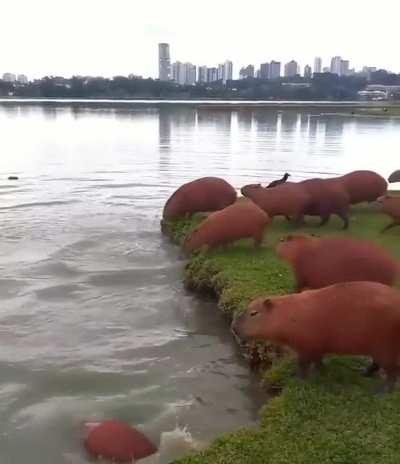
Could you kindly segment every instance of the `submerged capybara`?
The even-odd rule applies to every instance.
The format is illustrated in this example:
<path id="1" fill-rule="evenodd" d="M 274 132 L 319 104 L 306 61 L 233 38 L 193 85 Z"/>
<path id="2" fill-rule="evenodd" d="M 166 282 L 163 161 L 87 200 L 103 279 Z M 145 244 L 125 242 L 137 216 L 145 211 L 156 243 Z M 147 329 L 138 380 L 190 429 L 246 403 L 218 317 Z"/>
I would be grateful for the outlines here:
<path id="1" fill-rule="evenodd" d="M 331 215 L 334 214 L 338 215 L 344 222 L 344 229 L 348 228 L 349 222 L 348 217 L 348 213 L 350 201 L 349 195 L 344 186 L 340 183 L 326 179 L 314 178 L 299 182 L 299 185 L 303 186 L 310 195 L 311 197 L 311 201 L 304 212 L 305 215 L 320 216 L 321 218 L 321 225 L 323 225 L 329 221 Z"/>
<path id="2" fill-rule="evenodd" d="M 387 182 L 383 177 L 373 171 L 363 170 L 357 170 L 359 171 L 354 171 L 340 177 L 334 178 L 344 185 L 349 195 L 351 204 L 355 204 L 363 202 L 371 202 L 376 200 L 386 192 L 387 188 Z"/>
<path id="3" fill-rule="evenodd" d="M 388 179 L 388 182 L 391 183 L 395 183 L 400 182 L 400 170 L 395 170 L 395 171 L 391 173 Z"/>
<path id="4" fill-rule="evenodd" d="M 89 424 L 87 436 L 84 441 L 84 445 L 89 455 L 94 458 L 101 458 L 120 463 L 131 463 L 156 453 L 157 449 L 144 434 L 123 422 L 115 420 L 107 420 L 97 424 Z"/>
<path id="5" fill-rule="evenodd" d="M 381 203 L 382 211 L 392 218 L 392 222 L 385 227 L 382 231 L 382 233 L 396 226 L 400 226 L 400 196 L 396 196 L 387 194 L 383 196 L 378 199 L 378 203 Z"/>
<path id="6" fill-rule="evenodd" d="M 319 288 L 336 283 L 361 280 L 378 282 L 389 285 L 393 285 L 398 275 L 399 266 L 396 260 L 381 246 L 371 241 L 346 237 L 319 237 L 300 235 L 290 235 L 277 244 L 276 250 L 279 256 L 290 264 L 295 274 L 298 291 L 307 288 Z"/>
<path id="7" fill-rule="evenodd" d="M 298 220 L 303 217 L 303 213 L 311 199 L 309 194 L 305 190 L 296 183 L 284 183 L 276 187 L 267 189 L 262 187 L 261 184 L 250 184 L 242 187 L 241 192 L 243 195 L 250 199 L 266 212 L 271 218 L 281 215 Z"/>
<path id="8" fill-rule="evenodd" d="M 227 182 L 223 179 L 215 177 L 205 177 L 190 182 L 183 185 L 175 191 L 165 204 L 163 212 L 163 220 L 198 212 L 215 211 L 220 210 L 230 205 L 236 201 L 237 195 L 235 189 Z"/>
<path id="9" fill-rule="evenodd" d="M 260 245 L 263 239 L 264 230 L 270 221 L 269 215 L 252 202 L 248 200 L 236 203 L 220 211 L 214 212 L 198 225 L 186 239 L 184 243 L 184 248 L 188 251 L 193 251 L 204 246 L 211 248 L 229 244 L 237 240 L 244 238 L 254 238 L 256 246 Z"/>
<path id="10" fill-rule="evenodd" d="M 290 347 L 297 352 L 301 374 L 305 377 L 311 364 L 320 365 L 325 355 L 335 354 L 369 356 L 387 372 L 387 391 L 392 389 L 398 376 L 400 364 L 400 292 L 388 286 L 374 282 L 357 281 L 340 283 L 319 289 L 291 295 L 268 298 L 262 297 L 251 302 L 246 312 L 232 322 L 232 330 L 241 338 L 250 338 L 263 339 Z"/>

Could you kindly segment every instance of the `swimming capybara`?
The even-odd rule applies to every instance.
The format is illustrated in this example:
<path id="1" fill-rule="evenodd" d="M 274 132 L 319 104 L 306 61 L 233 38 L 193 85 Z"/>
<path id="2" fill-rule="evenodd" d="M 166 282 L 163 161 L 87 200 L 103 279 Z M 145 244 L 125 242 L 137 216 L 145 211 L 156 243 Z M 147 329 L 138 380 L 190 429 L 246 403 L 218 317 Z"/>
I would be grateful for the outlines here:
<path id="1" fill-rule="evenodd" d="M 344 185 L 349 195 L 351 204 L 355 204 L 363 202 L 371 202 L 376 200 L 386 192 L 387 188 L 387 182 L 383 177 L 373 171 L 363 170 L 358 170 L 336 178 L 335 179 Z"/>
<path id="2" fill-rule="evenodd" d="M 400 170 L 395 170 L 397 171 L 391 172 L 393 173 L 389 176 L 388 181 L 389 183 L 393 183 L 400 182 Z"/>
<path id="3" fill-rule="evenodd" d="M 232 330 L 241 338 L 250 338 L 263 339 L 290 347 L 298 353 L 300 373 L 305 377 L 312 363 L 320 366 L 325 355 L 335 354 L 369 356 L 385 370 L 387 375 L 386 387 L 388 391 L 392 389 L 399 373 L 400 351 L 400 292 L 388 286 L 374 282 L 357 281 L 341 283 L 315 290 L 309 290 L 301 293 L 269 298 L 259 298 L 250 303 L 246 312 L 232 322 Z"/>
<path id="4" fill-rule="evenodd" d="M 230 205 L 236 201 L 237 195 L 235 189 L 227 182 L 223 179 L 215 177 L 205 177 L 190 182 L 183 185 L 175 191 L 165 204 L 163 212 L 163 220 L 198 212 L 215 211 L 220 210 Z"/>
<path id="5" fill-rule="evenodd" d="M 344 222 L 344 229 L 347 229 L 349 224 L 348 215 L 350 200 L 349 195 L 344 187 L 341 183 L 327 179 L 314 178 L 299 182 L 299 185 L 303 186 L 310 195 L 311 197 L 311 201 L 304 212 L 306 215 L 319 216 L 321 217 L 321 226 L 328 222 L 332 214 L 338 215 Z"/>
<path id="6" fill-rule="evenodd" d="M 392 223 L 389 224 L 381 231 L 382 233 L 396 226 L 400 226 L 400 196 L 388 195 L 388 194 L 379 198 L 378 201 L 382 207 L 382 211 L 388 215 L 392 218 Z"/>
<path id="7" fill-rule="evenodd" d="M 255 245 L 259 246 L 263 239 L 264 230 L 270 221 L 269 215 L 252 202 L 248 200 L 246 201 L 238 202 L 220 211 L 214 212 L 198 225 L 186 239 L 184 243 L 184 248 L 188 251 L 193 251 L 204 246 L 214 248 L 222 245 L 226 245 L 242 238 L 254 238 Z"/>
<path id="8" fill-rule="evenodd" d="M 346 237 L 319 237 L 300 235 L 290 235 L 277 244 L 276 251 L 281 258 L 290 263 L 295 275 L 299 291 L 305 288 L 319 288 L 336 283 L 361 280 L 378 282 L 389 285 L 393 285 L 398 275 L 399 265 L 383 247 L 371 241 Z"/>
<path id="9" fill-rule="evenodd" d="M 293 218 L 298 221 L 302 218 L 304 211 L 311 200 L 310 196 L 303 187 L 299 187 L 298 183 L 285 183 L 270 189 L 263 188 L 260 184 L 250 184 L 242 187 L 241 193 L 255 203 L 268 214 L 271 218 L 282 215 L 288 218 Z"/>
<path id="10" fill-rule="evenodd" d="M 286 182 L 290 175 L 289 173 L 285 173 L 283 177 L 281 179 L 275 180 L 268 184 L 266 188 L 272 188 L 282 184 Z"/>
<path id="11" fill-rule="evenodd" d="M 144 434 L 123 422 L 115 420 L 109 420 L 96 424 L 88 426 L 88 433 L 84 441 L 84 446 L 91 457 L 96 458 L 104 458 L 113 462 L 124 463 L 129 463 L 146 457 L 156 453 L 157 449 Z"/>

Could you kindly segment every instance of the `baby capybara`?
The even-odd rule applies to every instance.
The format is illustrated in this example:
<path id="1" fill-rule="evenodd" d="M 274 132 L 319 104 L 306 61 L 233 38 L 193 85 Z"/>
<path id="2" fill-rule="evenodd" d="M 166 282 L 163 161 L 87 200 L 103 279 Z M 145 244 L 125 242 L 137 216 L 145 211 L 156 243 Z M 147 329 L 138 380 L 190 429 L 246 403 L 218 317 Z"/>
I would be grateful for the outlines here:
<path id="1" fill-rule="evenodd" d="M 301 187 L 295 183 L 284 183 L 276 187 L 267 189 L 262 187 L 261 184 L 250 184 L 242 187 L 241 192 L 243 195 L 250 199 L 266 212 L 271 218 L 281 215 L 298 220 L 302 218 L 304 210 L 310 201 L 310 195 Z"/>
<path id="2" fill-rule="evenodd" d="M 227 182 L 223 179 L 215 177 L 204 177 L 185 184 L 176 190 L 166 203 L 163 212 L 163 220 L 198 212 L 215 211 L 220 210 L 230 205 L 236 201 L 237 195 L 235 189 Z"/>
<path id="3" fill-rule="evenodd" d="M 256 205 L 249 200 L 236 203 L 220 211 L 214 212 L 198 225 L 186 239 L 184 243 L 184 248 L 188 251 L 193 251 L 204 246 L 211 248 L 229 244 L 237 240 L 244 238 L 254 238 L 256 246 L 260 245 L 263 239 L 264 230 L 270 221 L 269 216 Z"/>
<path id="4" fill-rule="evenodd" d="M 379 198 L 378 201 L 382 207 L 382 211 L 391 217 L 392 223 L 388 224 L 382 231 L 382 233 L 396 226 L 400 226 L 400 196 L 388 195 Z"/>
<path id="5" fill-rule="evenodd" d="M 373 171 L 363 170 L 358 170 L 334 179 L 341 182 L 345 187 L 350 197 L 351 204 L 356 204 L 362 202 L 371 202 L 376 200 L 386 192 L 387 188 L 387 182 L 383 177 Z"/>
<path id="6" fill-rule="evenodd" d="M 250 303 L 246 312 L 234 320 L 231 328 L 240 338 L 250 338 L 263 339 L 290 347 L 297 352 L 301 374 L 305 376 L 312 363 L 320 365 L 325 355 L 334 354 L 370 356 L 386 371 L 387 377 L 386 387 L 388 391 L 392 389 L 398 376 L 400 356 L 400 292 L 388 286 L 374 282 L 357 281 L 335 284 L 324 288 L 291 295 L 268 298 L 259 298 Z"/>
<path id="7" fill-rule="evenodd" d="M 379 282 L 384 284 L 391 285 L 395 283 L 399 268 L 397 261 L 382 247 L 372 241 L 343 237 L 317 237 L 301 235 L 290 235 L 277 244 L 276 251 L 281 258 L 290 263 L 295 275 L 299 291 L 305 288 L 321 288 L 335 283 L 358 280 Z"/>
<path id="8" fill-rule="evenodd" d="M 311 197 L 311 201 L 304 212 L 306 215 L 321 216 L 321 226 L 328 222 L 332 214 L 338 215 L 344 222 L 344 229 L 347 229 L 349 224 L 348 214 L 350 199 L 345 187 L 340 183 L 327 179 L 314 178 L 300 182 L 299 185 L 304 187 Z"/>

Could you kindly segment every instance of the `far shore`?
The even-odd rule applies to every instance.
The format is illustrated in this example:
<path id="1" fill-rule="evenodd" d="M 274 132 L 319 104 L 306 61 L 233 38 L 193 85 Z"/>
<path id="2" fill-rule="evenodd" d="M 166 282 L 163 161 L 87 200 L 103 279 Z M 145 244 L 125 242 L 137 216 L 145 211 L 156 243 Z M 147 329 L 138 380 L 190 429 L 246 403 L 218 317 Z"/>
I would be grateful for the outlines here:
<path id="1" fill-rule="evenodd" d="M 267 100 L 234 100 L 212 99 L 193 99 L 189 100 L 179 99 L 148 99 L 144 98 L 128 99 L 98 98 L 30 98 L 3 97 L 0 100 L 0 105 L 40 104 L 83 105 L 107 105 L 111 106 L 116 105 L 141 105 L 150 106 L 177 105 L 192 106 L 202 109 L 216 109 L 225 110 L 234 108 L 237 109 L 251 109 L 258 108 L 276 110 L 297 110 L 302 109 L 315 110 L 339 110 L 345 113 L 354 112 L 354 115 L 369 115 L 370 110 L 372 115 L 384 115 L 382 116 L 400 115 L 400 101 L 381 101 L 377 102 L 363 101 L 289 101 Z"/>

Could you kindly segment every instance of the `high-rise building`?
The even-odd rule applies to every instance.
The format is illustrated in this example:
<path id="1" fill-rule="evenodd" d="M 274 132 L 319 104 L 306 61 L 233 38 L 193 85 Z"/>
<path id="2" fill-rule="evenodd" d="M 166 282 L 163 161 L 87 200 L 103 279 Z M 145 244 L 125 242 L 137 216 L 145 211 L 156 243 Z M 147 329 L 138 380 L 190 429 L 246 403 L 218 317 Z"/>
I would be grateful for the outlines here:
<path id="1" fill-rule="evenodd" d="M 280 62 L 272 61 L 270 62 L 269 73 L 269 78 L 272 79 L 277 79 L 280 77 L 281 73 L 281 64 Z"/>
<path id="2" fill-rule="evenodd" d="M 262 63 L 260 66 L 260 79 L 269 79 L 270 75 L 270 64 L 268 63 Z"/>
<path id="3" fill-rule="evenodd" d="M 185 85 L 195 85 L 196 81 L 196 66 L 191 63 L 188 62 L 184 64 L 185 74 Z"/>
<path id="4" fill-rule="evenodd" d="M 309 79 L 311 79 L 312 75 L 312 69 L 310 65 L 306 65 L 304 68 L 304 78 Z"/>
<path id="5" fill-rule="evenodd" d="M 347 76 L 349 73 L 349 60 L 341 60 L 340 69 L 340 75 L 343 76 Z"/>
<path id="6" fill-rule="evenodd" d="M 285 64 L 285 72 L 284 70 L 285 77 L 292 77 L 297 75 L 298 73 L 298 64 L 295 60 L 291 60 L 291 61 Z"/>
<path id="7" fill-rule="evenodd" d="M 331 59 L 331 65 L 330 69 L 331 73 L 336 74 L 340 76 L 341 74 L 341 65 L 342 59 L 340 56 L 336 56 Z"/>
<path id="8" fill-rule="evenodd" d="M 322 72 L 322 58 L 320 56 L 316 56 L 314 59 L 314 71 L 315 73 L 319 73 Z"/>
<path id="9" fill-rule="evenodd" d="M 217 76 L 217 80 L 219 80 L 223 81 L 224 77 L 224 64 L 220 64 L 218 65 Z"/>
<path id="10" fill-rule="evenodd" d="M 254 78 L 255 74 L 255 72 L 254 65 L 249 65 L 246 67 L 242 67 L 239 72 L 239 78 L 242 79 L 250 78 Z"/>
<path id="11" fill-rule="evenodd" d="M 4 73 L 3 76 L 3 80 L 7 82 L 15 82 L 16 80 L 16 75 L 12 73 Z"/>
<path id="12" fill-rule="evenodd" d="M 19 74 L 17 77 L 17 82 L 21 84 L 26 84 L 28 83 L 28 79 L 26 75 L 22 74 Z"/>
<path id="13" fill-rule="evenodd" d="M 364 66 L 362 70 L 362 74 L 369 80 L 371 79 L 371 74 L 377 71 L 377 69 L 376 67 L 372 67 Z"/>
<path id="14" fill-rule="evenodd" d="M 331 72 L 331 68 L 329 66 L 325 66 L 324 68 L 323 66 L 323 73 L 329 73 Z"/>
<path id="15" fill-rule="evenodd" d="M 169 44 L 165 43 L 158 43 L 159 53 L 159 81 L 169 81 L 171 78 L 171 72 L 170 53 Z"/>
<path id="16" fill-rule="evenodd" d="M 226 60 L 224 64 L 224 71 L 223 84 L 225 85 L 228 80 L 232 80 L 233 78 L 233 62 L 229 60 Z"/>
<path id="17" fill-rule="evenodd" d="M 218 70 L 216 67 L 212 67 L 207 69 L 207 82 L 214 82 L 218 80 Z"/>
<path id="18" fill-rule="evenodd" d="M 208 72 L 207 66 L 199 66 L 198 69 L 198 82 L 201 83 L 207 83 L 208 81 L 207 71 Z"/>
<path id="19" fill-rule="evenodd" d="M 173 81 L 179 84 L 180 85 L 185 85 L 186 81 L 186 73 L 185 66 L 182 62 L 178 61 L 172 64 L 172 75 Z"/>

